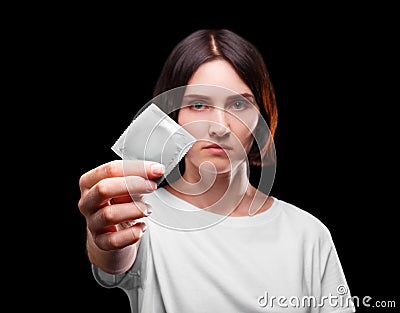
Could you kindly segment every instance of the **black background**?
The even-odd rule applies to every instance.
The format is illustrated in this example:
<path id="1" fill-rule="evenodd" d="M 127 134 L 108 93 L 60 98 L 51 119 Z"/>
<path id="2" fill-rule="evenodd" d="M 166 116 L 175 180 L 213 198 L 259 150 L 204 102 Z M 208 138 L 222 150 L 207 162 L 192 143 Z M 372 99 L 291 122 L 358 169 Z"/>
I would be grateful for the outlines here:
<path id="1" fill-rule="evenodd" d="M 41 160 L 35 168 L 37 175 L 43 182 L 35 199 L 41 199 L 38 209 L 45 213 L 35 225 L 34 243 L 26 253 L 35 261 L 28 282 L 23 284 L 34 297 L 27 303 L 21 302 L 20 306 L 56 312 L 66 309 L 90 312 L 129 312 L 128 299 L 122 290 L 101 288 L 93 279 L 85 253 L 85 222 L 78 210 L 79 191 L 78 180 L 83 173 L 105 162 L 118 158 L 109 148 L 129 124 L 138 109 L 151 99 L 154 85 L 167 55 L 178 42 L 193 31 L 202 28 L 229 28 L 255 44 L 264 56 L 277 94 L 279 117 L 276 141 L 277 169 L 272 195 L 298 206 L 319 218 L 331 231 L 352 295 L 360 297 L 369 296 L 374 300 L 397 300 L 396 305 L 400 307 L 398 287 L 394 288 L 393 281 L 398 281 L 398 264 L 397 178 L 393 161 L 398 134 L 391 109 L 398 104 L 391 94 L 394 84 L 393 72 L 394 23 L 391 8 L 359 7 L 288 7 L 277 9 L 271 6 L 261 9 L 257 5 L 241 4 L 246 6 L 218 12 L 211 6 L 204 10 L 178 8 L 180 13 L 170 14 L 158 6 L 158 15 L 151 10 L 99 7 L 56 8 L 51 15 L 36 19 L 33 27 L 24 27 L 22 32 L 31 52 L 31 58 L 22 60 L 28 70 L 27 79 L 38 85 L 32 96 L 41 103 L 33 107 L 39 116 L 35 121 L 42 146 L 37 145 L 35 155 Z M 356 312 L 395 312 L 391 308 L 381 309 L 360 307 Z"/>

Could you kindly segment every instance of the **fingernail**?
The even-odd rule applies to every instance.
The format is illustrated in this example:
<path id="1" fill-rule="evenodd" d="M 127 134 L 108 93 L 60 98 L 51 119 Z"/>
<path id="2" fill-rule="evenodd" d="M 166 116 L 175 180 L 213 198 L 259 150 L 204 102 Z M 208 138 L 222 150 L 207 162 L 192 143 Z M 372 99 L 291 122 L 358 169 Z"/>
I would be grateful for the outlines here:
<path id="1" fill-rule="evenodd" d="M 151 207 L 148 207 L 145 212 L 147 213 L 144 213 L 148 216 L 149 215 L 153 212 Z"/>
<path id="2" fill-rule="evenodd" d="M 152 191 L 156 189 L 157 189 L 157 185 L 154 181 L 148 180 L 146 180 L 146 184 L 147 188 L 148 191 Z"/>
<path id="3" fill-rule="evenodd" d="M 143 234 L 147 229 L 147 225 L 145 223 L 141 223 L 140 226 L 140 227 L 142 231 Z"/>
<path id="4" fill-rule="evenodd" d="M 164 165 L 162 164 L 153 164 L 152 166 L 151 164 L 151 169 L 152 173 L 156 175 L 160 175 L 164 173 L 165 169 Z"/>

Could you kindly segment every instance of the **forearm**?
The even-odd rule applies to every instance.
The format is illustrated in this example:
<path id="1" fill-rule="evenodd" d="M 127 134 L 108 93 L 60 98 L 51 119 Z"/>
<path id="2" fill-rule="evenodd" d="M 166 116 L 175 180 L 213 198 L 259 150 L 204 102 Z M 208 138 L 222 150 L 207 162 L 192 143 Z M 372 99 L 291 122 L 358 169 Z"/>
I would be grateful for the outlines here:
<path id="1" fill-rule="evenodd" d="M 137 253 L 139 241 L 132 245 L 126 247 L 122 249 L 106 251 L 101 249 L 94 243 L 93 238 L 90 232 L 91 231 L 87 231 L 87 240 L 86 244 L 87 254 L 90 262 L 95 266 L 107 273 L 114 274 L 120 274 L 125 272 L 129 270 L 133 264 L 135 260 Z"/>

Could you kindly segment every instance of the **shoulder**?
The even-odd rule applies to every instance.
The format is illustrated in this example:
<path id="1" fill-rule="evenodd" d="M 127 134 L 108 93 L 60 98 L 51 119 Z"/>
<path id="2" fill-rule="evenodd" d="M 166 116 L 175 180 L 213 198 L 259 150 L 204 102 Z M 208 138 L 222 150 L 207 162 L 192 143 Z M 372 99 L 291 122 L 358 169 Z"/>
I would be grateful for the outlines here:
<path id="1" fill-rule="evenodd" d="M 326 225 L 318 218 L 307 211 L 295 205 L 279 199 L 275 199 L 280 207 L 282 217 L 292 230 L 299 235 L 308 236 L 312 238 L 317 238 L 324 241 L 331 242 L 331 235 L 330 231 Z"/>

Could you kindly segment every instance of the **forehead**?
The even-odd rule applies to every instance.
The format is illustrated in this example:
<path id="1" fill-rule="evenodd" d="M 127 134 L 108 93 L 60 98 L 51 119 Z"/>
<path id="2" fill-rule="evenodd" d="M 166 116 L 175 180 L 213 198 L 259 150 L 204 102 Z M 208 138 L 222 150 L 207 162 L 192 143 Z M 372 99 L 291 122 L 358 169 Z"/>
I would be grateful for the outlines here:
<path id="1" fill-rule="evenodd" d="M 207 62 L 201 65 L 194 73 L 188 82 L 188 85 L 212 85 L 221 87 L 219 93 L 225 88 L 225 92 L 233 94 L 242 94 L 247 93 L 252 94 L 250 89 L 245 83 L 239 76 L 231 65 L 231 64 L 224 60 L 212 60 L 214 61 Z"/>
<path id="2" fill-rule="evenodd" d="M 197 85 L 188 85 L 185 90 L 184 97 L 184 101 L 199 100 L 206 100 L 218 102 L 225 102 L 231 100 L 236 100 L 240 98 L 246 97 L 250 102 L 253 102 L 253 97 L 248 93 L 244 93 L 240 94 L 230 89 L 229 89 L 215 85 L 205 85 L 199 84 Z"/>

